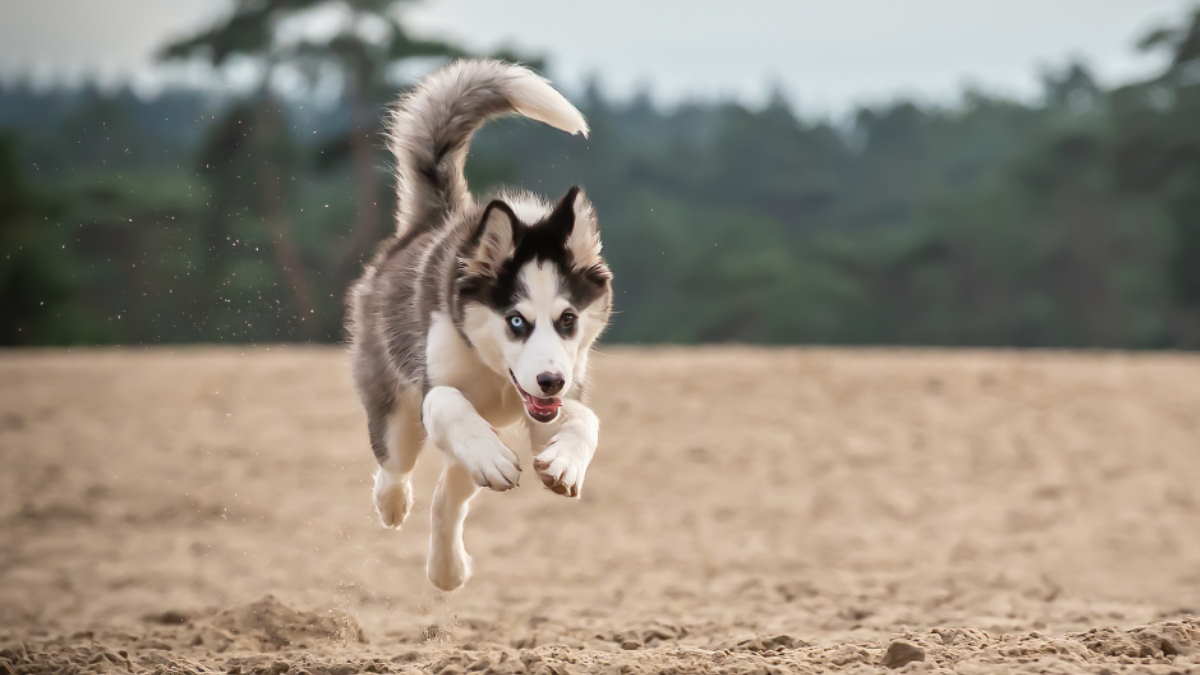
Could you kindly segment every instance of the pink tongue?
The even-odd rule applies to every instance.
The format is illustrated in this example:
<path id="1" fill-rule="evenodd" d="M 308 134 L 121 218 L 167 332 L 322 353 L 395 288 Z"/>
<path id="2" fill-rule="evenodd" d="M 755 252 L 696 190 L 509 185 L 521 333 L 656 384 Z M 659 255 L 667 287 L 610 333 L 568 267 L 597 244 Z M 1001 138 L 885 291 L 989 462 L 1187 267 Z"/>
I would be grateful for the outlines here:
<path id="1" fill-rule="evenodd" d="M 561 401 L 556 399 L 540 399 L 530 396 L 528 398 L 531 408 L 538 412 L 551 412 L 558 409 L 561 405 Z"/>

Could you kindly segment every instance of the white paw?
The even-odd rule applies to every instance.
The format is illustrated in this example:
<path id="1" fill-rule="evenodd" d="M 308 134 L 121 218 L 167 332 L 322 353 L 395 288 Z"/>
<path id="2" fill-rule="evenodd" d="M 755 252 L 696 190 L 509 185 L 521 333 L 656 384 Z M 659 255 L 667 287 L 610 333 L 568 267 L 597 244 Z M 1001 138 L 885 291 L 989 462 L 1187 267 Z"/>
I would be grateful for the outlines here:
<path id="1" fill-rule="evenodd" d="M 383 525 L 389 528 L 396 528 L 400 527 L 412 509 L 413 503 L 411 480 L 408 476 L 397 478 L 382 469 L 377 469 L 374 485 L 374 501 L 376 510 Z"/>
<path id="2" fill-rule="evenodd" d="M 488 431 L 463 438 L 453 446 L 454 455 L 457 460 L 469 473 L 477 485 L 499 491 L 506 491 L 518 485 L 521 471 L 517 455 L 500 441 L 493 431 Z"/>
<path id="3" fill-rule="evenodd" d="M 434 586 L 443 591 L 451 591 L 460 587 L 468 581 L 472 573 L 472 561 L 470 555 L 464 550 L 456 550 L 452 547 L 448 550 L 442 550 L 436 545 L 430 549 L 426 567 L 427 575 Z"/>
<path id="4" fill-rule="evenodd" d="M 546 487 L 556 493 L 568 497 L 578 497 L 581 493 L 583 484 L 591 453 L 578 440 L 555 438 L 545 449 L 534 458 L 534 467 Z"/>

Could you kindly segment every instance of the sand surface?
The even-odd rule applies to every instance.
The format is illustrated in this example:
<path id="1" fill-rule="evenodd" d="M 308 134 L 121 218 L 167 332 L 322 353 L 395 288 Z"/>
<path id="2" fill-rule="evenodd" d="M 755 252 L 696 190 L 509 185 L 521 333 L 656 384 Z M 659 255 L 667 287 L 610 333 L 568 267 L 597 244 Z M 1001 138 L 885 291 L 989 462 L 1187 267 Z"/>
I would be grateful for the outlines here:
<path id="1" fill-rule="evenodd" d="M 424 576 L 429 494 L 441 457 L 427 448 L 417 472 L 417 508 L 401 532 L 381 529 L 372 511 L 369 488 L 373 462 L 342 352 L 332 348 L 251 348 L 0 352 L 0 672 L 537 672 L 876 672 L 898 665 L 906 672 L 1200 672 L 1200 356 L 1089 353 L 606 348 L 596 361 L 593 403 L 603 422 L 601 447 L 579 502 L 544 490 L 528 469 L 520 490 L 478 497 L 466 531 L 477 575 L 452 595 L 434 590 Z"/>

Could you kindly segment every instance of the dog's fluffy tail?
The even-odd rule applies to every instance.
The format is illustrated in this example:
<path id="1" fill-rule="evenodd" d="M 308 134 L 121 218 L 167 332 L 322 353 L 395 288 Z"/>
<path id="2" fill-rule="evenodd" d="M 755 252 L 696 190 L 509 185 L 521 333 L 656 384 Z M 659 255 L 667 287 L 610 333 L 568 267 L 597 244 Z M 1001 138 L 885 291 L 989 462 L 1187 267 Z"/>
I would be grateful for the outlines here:
<path id="1" fill-rule="evenodd" d="M 472 136 L 488 119 L 505 114 L 515 113 L 540 121 L 569 133 L 587 136 L 588 128 L 582 114 L 543 78 L 526 68 L 494 60 L 461 60 L 452 63 L 428 76 L 395 104 L 387 121 L 388 142 L 396 163 L 397 228 L 400 235 L 414 228 L 433 227 L 452 208 L 469 196 L 463 168 Z"/>

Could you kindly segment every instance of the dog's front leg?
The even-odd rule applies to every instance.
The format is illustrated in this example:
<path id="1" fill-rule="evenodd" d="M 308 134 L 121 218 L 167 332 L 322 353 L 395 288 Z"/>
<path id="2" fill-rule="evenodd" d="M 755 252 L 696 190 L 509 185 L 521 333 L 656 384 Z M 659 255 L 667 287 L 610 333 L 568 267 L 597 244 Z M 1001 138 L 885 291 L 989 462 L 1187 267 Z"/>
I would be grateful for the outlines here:
<path id="1" fill-rule="evenodd" d="M 581 493 L 586 471 L 598 446 L 599 420 L 595 413 L 580 401 L 567 399 L 564 403 L 558 419 L 547 424 L 529 422 L 532 449 L 535 453 L 534 466 L 545 486 L 558 494 L 570 497 L 578 497 Z"/>
<path id="2" fill-rule="evenodd" d="M 517 455 L 500 441 L 495 431 L 458 389 L 446 385 L 430 388 L 423 401 L 422 416 L 428 437 L 444 452 L 463 467 L 477 485 L 499 491 L 509 490 L 518 484 L 521 471 Z"/>

